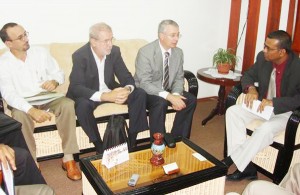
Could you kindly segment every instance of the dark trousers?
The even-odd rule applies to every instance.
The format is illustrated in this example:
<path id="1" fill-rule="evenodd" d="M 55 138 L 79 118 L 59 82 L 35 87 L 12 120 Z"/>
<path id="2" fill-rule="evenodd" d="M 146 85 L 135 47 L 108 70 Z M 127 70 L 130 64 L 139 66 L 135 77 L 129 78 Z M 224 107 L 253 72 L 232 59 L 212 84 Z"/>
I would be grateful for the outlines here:
<path id="1" fill-rule="evenodd" d="M 29 151 L 24 138 L 21 130 L 21 126 L 16 124 L 17 122 L 12 118 L 0 112 L 0 144 L 4 144 L 14 149 L 15 153 L 15 161 L 17 169 L 14 173 L 14 179 L 15 185 L 41 184 L 46 184 L 44 179 L 37 167 Z M 6 130 L 9 129 L 9 131 Z"/>
<path id="2" fill-rule="evenodd" d="M 167 110 L 169 105 L 171 105 L 170 102 L 159 96 L 153 95 L 147 95 L 147 108 L 149 111 L 149 120 L 150 134 L 152 135 L 157 132 L 162 133 L 166 133 L 165 122 Z M 174 136 L 180 136 L 188 138 L 190 137 L 191 126 L 194 112 L 196 107 L 196 97 L 193 95 L 189 93 L 184 91 L 182 96 L 183 96 L 187 99 L 185 100 L 184 100 L 186 104 L 186 108 L 182 110 L 176 112 L 176 113 L 171 132 Z"/>
<path id="3" fill-rule="evenodd" d="M 14 172 L 14 179 L 15 185 L 20 185 L 39 184 L 46 184 L 46 183 L 44 179 L 36 165 L 31 155 L 28 150 L 22 149 L 24 148 L 13 147 L 14 151 L 15 151 L 16 163 L 17 170 L 15 171 Z"/>
<path id="4" fill-rule="evenodd" d="M 145 130 L 149 129 L 148 126 L 146 110 L 146 92 L 142 89 L 136 88 L 129 96 L 127 102 L 128 106 L 129 120 L 129 134 L 135 135 L 135 139 L 137 133 Z M 95 102 L 91 100 L 82 98 L 77 98 L 75 101 L 75 111 L 79 122 L 81 126 L 89 138 L 91 142 L 101 141 L 101 138 L 98 129 L 96 120 L 93 112 L 99 105 L 104 103 Z"/>
<path id="5" fill-rule="evenodd" d="M 0 113 L 0 144 L 4 144 L 9 146 L 12 147 L 17 147 L 22 148 L 28 150 L 28 148 L 21 130 L 21 123 L 20 123 L 11 117 L 1 112 Z"/>

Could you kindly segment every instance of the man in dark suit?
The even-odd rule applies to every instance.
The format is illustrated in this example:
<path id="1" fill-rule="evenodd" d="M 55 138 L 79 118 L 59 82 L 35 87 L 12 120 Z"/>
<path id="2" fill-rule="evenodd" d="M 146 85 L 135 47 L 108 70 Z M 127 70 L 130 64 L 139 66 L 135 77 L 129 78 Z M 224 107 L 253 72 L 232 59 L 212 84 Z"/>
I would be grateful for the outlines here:
<path id="1" fill-rule="evenodd" d="M 164 133 L 166 132 L 165 127 L 165 121 L 167 109 L 169 105 L 173 107 L 173 109 L 177 111 L 171 132 L 175 136 L 180 136 L 189 138 L 190 134 L 192 120 L 194 111 L 196 107 L 196 97 L 184 90 L 183 51 L 176 46 L 180 37 L 178 24 L 174 21 L 170 20 L 164 20 L 159 24 L 158 31 L 158 35 L 159 39 L 141 48 L 138 53 L 136 60 L 136 72 L 134 77 L 135 79 L 136 86 L 145 90 L 147 94 L 147 108 L 149 111 L 149 124 L 151 135 L 157 132 Z"/>
<path id="2" fill-rule="evenodd" d="M 75 101 L 75 109 L 77 117 L 81 126 L 91 141 L 95 146 L 97 153 L 103 153 L 103 146 L 93 112 L 100 104 L 107 102 L 113 102 L 117 104 L 128 103 L 129 121 L 129 136 L 131 147 L 134 147 L 137 133 L 148 129 L 148 125 L 146 111 L 146 93 L 141 89 L 136 88 L 133 77 L 127 68 L 121 56 L 120 49 L 119 47 L 113 45 L 113 35 L 111 27 L 104 23 L 97 23 L 90 28 L 89 38 L 89 42 L 85 45 L 77 50 L 72 56 L 73 62 L 73 67 L 70 76 L 70 83 L 67 95 L 69 97 Z M 118 84 L 115 79 L 115 75 L 119 82 Z"/>
<path id="3" fill-rule="evenodd" d="M 244 102 L 248 107 L 252 107 L 254 99 L 261 101 L 257 111 L 262 112 L 266 106 L 274 106 L 272 117 L 268 120 L 264 120 L 258 116 L 244 109 L 239 105 L 231 106 L 226 112 L 226 129 L 228 148 L 228 156 L 223 161 L 228 167 L 234 163 L 238 168 L 234 173 L 227 176 L 227 180 L 238 181 L 244 179 L 256 179 L 257 175 L 255 167 L 251 162 L 257 153 L 273 143 L 273 138 L 284 130 L 288 120 L 293 110 L 300 106 L 300 61 L 298 55 L 291 51 L 291 37 L 287 32 L 280 30 L 269 33 L 264 44 L 264 49 L 257 55 L 256 62 L 244 74 L 241 80 L 242 87 L 245 94 Z M 257 127 L 251 137 L 247 139 L 246 132 L 246 127 L 251 121 L 257 119 L 261 119 L 262 123 Z"/>

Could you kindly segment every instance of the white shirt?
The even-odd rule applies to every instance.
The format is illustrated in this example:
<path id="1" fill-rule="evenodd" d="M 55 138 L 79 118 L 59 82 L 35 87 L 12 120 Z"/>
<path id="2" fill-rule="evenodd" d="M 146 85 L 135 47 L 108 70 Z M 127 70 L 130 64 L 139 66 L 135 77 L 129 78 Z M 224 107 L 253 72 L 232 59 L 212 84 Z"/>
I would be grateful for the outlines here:
<path id="1" fill-rule="evenodd" d="M 95 92 L 91 97 L 90 100 L 101 102 L 101 97 L 104 92 L 109 92 L 111 91 L 107 86 L 105 83 L 104 78 L 104 69 L 106 57 L 105 55 L 102 61 L 101 61 L 93 50 L 92 46 L 91 48 L 92 52 L 94 59 L 95 59 L 98 71 L 99 79 L 99 91 Z M 130 85 L 125 85 L 131 88 L 131 93 L 134 89 L 134 86 Z"/>
<path id="2" fill-rule="evenodd" d="M 169 58 L 170 60 L 171 52 L 171 48 L 167 50 L 164 49 L 160 42 L 159 43 L 161 50 L 163 58 L 163 63 L 162 63 L 164 67 L 165 56 L 165 52 L 168 52 L 169 54 Z M 166 96 L 170 93 L 167 91 L 161 91 L 163 92 L 159 92 L 159 96 L 165 99 L 168 97 Z M 180 95 L 177 93 L 172 93 L 175 95 Z M 162 90 L 163 88 L 163 84 L 164 80 L 162 83 Z M 169 61 L 168 62 L 169 64 Z M 164 68 L 163 69 L 164 71 Z M 163 74 L 164 76 L 164 73 Z"/>
<path id="3" fill-rule="evenodd" d="M 61 84 L 64 82 L 64 73 L 59 67 L 56 61 L 50 54 L 46 49 L 39 47 L 31 47 L 27 52 L 27 56 L 25 62 L 16 58 L 9 50 L 0 57 L 0 90 L 4 99 L 7 103 L 9 105 L 19 110 L 26 112 L 32 107 L 24 98 L 29 97 L 36 95 L 46 90 L 41 88 L 42 83 L 48 80 L 54 80 Z"/>
<path id="4" fill-rule="evenodd" d="M 107 86 L 104 81 L 104 69 L 106 57 L 105 55 L 102 61 L 100 61 L 100 60 L 97 56 L 95 52 L 94 53 L 93 48 L 91 48 L 93 55 L 94 59 L 95 59 L 98 71 L 99 79 L 99 91 L 95 92 L 91 97 L 90 100 L 96 101 L 100 102 L 101 101 L 101 97 L 102 93 L 106 92 L 110 92 L 111 91 Z"/>

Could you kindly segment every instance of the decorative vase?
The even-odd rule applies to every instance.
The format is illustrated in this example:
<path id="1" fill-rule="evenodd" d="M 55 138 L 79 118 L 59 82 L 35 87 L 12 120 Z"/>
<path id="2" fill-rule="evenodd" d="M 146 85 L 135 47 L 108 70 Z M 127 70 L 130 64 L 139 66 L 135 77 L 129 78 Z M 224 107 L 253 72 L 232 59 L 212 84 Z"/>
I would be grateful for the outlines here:
<path id="1" fill-rule="evenodd" d="M 221 74 L 228 74 L 230 70 L 232 67 L 231 65 L 227 63 L 228 64 L 224 63 L 226 64 L 219 64 L 217 65 L 218 73 Z"/>
<path id="2" fill-rule="evenodd" d="M 152 143 L 151 150 L 153 154 L 152 158 L 150 160 L 151 164 L 157 166 L 163 164 L 164 164 L 164 158 L 162 156 L 164 149 L 165 151 L 165 146 L 163 142 L 163 138 L 164 138 L 163 134 L 159 133 L 155 133 L 153 136 L 154 138 L 154 142 Z"/>

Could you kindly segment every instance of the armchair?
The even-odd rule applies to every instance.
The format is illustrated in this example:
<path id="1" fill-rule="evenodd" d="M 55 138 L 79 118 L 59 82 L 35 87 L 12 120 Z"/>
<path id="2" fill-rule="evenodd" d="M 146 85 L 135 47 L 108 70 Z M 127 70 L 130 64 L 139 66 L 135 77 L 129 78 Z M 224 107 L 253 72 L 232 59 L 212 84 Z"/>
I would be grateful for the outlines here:
<path id="1" fill-rule="evenodd" d="M 295 164 L 300 162 L 300 129 L 299 125 L 300 117 L 300 107 L 294 110 L 287 123 L 285 131 L 281 133 L 274 138 L 274 142 L 269 146 L 257 154 L 252 161 L 257 167 L 258 171 L 265 175 L 273 180 L 273 183 L 279 184 L 287 172 L 289 168 Z M 229 93 L 226 100 L 226 109 L 235 104 L 240 103 L 238 97 L 242 92 L 242 88 L 240 84 L 233 87 Z M 258 120 L 254 120 L 254 121 L 247 125 L 247 133 L 250 137 L 255 129 L 262 121 Z M 227 144 L 226 135 L 225 133 L 224 146 L 224 156 L 227 156 Z M 226 126 L 225 131 L 226 133 Z"/>

